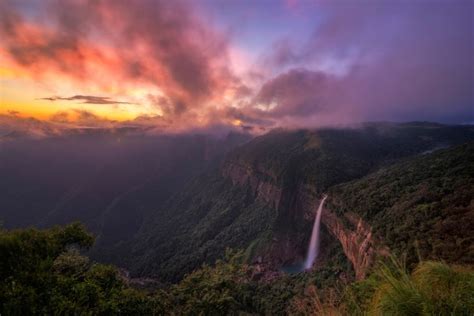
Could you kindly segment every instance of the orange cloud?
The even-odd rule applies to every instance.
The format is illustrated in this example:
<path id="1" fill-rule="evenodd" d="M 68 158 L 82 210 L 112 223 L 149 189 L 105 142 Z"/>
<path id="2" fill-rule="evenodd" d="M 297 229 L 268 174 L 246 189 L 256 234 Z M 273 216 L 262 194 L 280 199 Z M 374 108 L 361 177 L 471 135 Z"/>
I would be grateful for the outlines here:
<path id="1" fill-rule="evenodd" d="M 230 67 L 228 38 L 207 24 L 187 4 L 176 1 L 143 1 L 138 4 L 121 0 L 96 2 L 78 1 L 45 2 L 46 10 L 39 12 L 41 19 L 33 19 L 25 14 L 12 3 L 2 1 L 1 14 L 2 24 L 0 31 L 2 38 L 1 48 L 14 63 L 7 69 L 20 68 L 30 77 L 49 86 L 63 87 L 66 81 L 79 90 L 75 93 L 84 95 L 83 91 L 110 92 L 113 98 L 138 86 L 155 87 L 150 93 L 167 101 L 159 104 L 153 102 L 143 105 L 142 112 L 149 113 L 153 109 L 166 116 L 173 124 L 192 125 L 208 124 L 209 120 L 205 116 L 220 103 L 230 101 L 248 90 Z M 122 103 L 132 103 L 132 95 Z M 70 92 L 56 91 L 58 95 L 70 94 Z"/>
<path id="2" fill-rule="evenodd" d="M 176 1 L 144 1 L 137 3 L 126 1 L 103 1 L 99 2 L 79 1 L 45 1 L 46 10 L 42 11 L 34 18 L 26 14 L 12 2 L 1 2 L 1 39 L 0 48 L 8 57 L 8 62 L 2 65 L 2 69 L 21 69 L 24 75 L 48 87 L 49 91 L 56 89 L 54 93 L 46 92 L 36 99 L 46 98 L 50 95 L 74 95 L 99 94 L 111 99 L 125 99 L 122 104 L 134 103 L 136 96 L 126 95 L 128 91 L 155 87 L 148 94 L 167 101 L 159 103 L 143 94 L 139 97 L 141 101 L 133 112 L 152 115 L 161 112 L 177 128 L 210 124 L 209 113 L 248 92 L 247 88 L 230 67 L 228 39 L 197 16 L 187 3 Z M 212 120 L 222 120 L 217 116 L 211 114 Z M 101 102 L 102 106 L 112 102 Z M 88 111 L 97 111 L 89 107 Z M 46 105 L 37 103 L 38 107 Z M 71 87 L 78 89 L 72 92 Z"/>

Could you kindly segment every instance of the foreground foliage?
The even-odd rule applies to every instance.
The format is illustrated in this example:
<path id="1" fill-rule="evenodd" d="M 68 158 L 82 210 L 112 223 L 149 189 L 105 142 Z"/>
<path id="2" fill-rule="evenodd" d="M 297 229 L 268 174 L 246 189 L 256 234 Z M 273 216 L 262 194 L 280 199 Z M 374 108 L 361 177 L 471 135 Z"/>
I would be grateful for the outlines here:
<path id="1" fill-rule="evenodd" d="M 439 262 L 428 261 L 419 264 L 410 276 L 402 270 L 392 270 L 385 266 L 381 268 L 379 272 L 381 283 L 376 289 L 372 301 L 369 305 L 369 310 L 374 314 L 437 315 L 471 315 L 474 311 L 474 275 L 473 270 L 455 266 L 451 267 L 446 264 Z"/>
<path id="2" fill-rule="evenodd" d="M 420 263 L 411 274 L 399 264 L 382 264 L 370 277 L 365 280 L 319 291 L 327 285 L 316 276 L 329 272 L 324 270 L 280 277 L 272 281 L 258 282 L 254 280 L 252 267 L 243 263 L 244 253 L 227 251 L 225 260 L 218 260 L 214 266 L 205 265 L 188 275 L 180 282 L 162 289 L 148 291 L 131 288 L 115 267 L 92 262 L 78 251 L 92 246 L 93 239 L 79 224 L 46 230 L 29 229 L 28 230 L 0 231 L 0 315 L 58 314 L 65 315 L 200 315 L 322 315 L 434 315 L 472 315 L 474 311 L 474 271 L 469 267 L 451 266 L 441 262 L 428 261 Z"/>
<path id="3" fill-rule="evenodd" d="M 59 314 L 63 315 L 78 314 L 82 315 L 119 314 L 132 315 L 155 314 L 163 314 L 166 307 L 158 298 L 161 292 L 154 297 L 149 296 L 143 292 L 129 288 L 120 277 L 116 268 L 112 266 L 93 263 L 86 257 L 80 255 L 79 249 L 86 249 L 92 246 L 94 238 L 79 224 L 73 224 L 60 228 L 56 228 L 42 231 L 34 229 L 7 231 L 0 231 L 0 315 L 24 315 L 39 314 L 44 315 Z"/>
<path id="4" fill-rule="evenodd" d="M 339 244 L 330 243 L 323 227 L 321 238 L 326 249 L 321 253 L 326 265 L 316 271 L 280 276 L 272 280 L 261 278 L 251 265 L 245 264 L 252 258 L 259 243 L 271 239 L 272 232 L 276 224 L 274 210 L 259 202 L 253 202 L 239 186 L 231 186 L 222 179 L 211 177 L 212 185 L 203 187 L 197 182 L 191 191 L 193 198 L 181 200 L 167 215 L 174 222 L 151 223 L 160 238 L 143 242 L 143 247 L 152 248 L 167 260 L 157 260 L 152 270 L 163 276 L 160 281 L 176 280 L 177 283 L 146 290 L 133 288 L 133 283 L 114 267 L 93 262 L 82 254 L 93 245 L 94 239 L 79 223 L 51 229 L 0 230 L 0 315 L 67 315 L 71 314 L 100 315 L 306 315 L 319 314 L 338 315 L 474 315 L 474 285 L 472 241 L 472 229 L 474 185 L 474 142 L 409 159 L 378 170 L 363 178 L 330 188 L 328 206 L 344 218 L 345 212 L 354 212 L 371 224 L 375 233 L 395 255 L 407 254 L 407 270 L 399 264 L 383 264 L 363 281 L 351 283 L 351 268 Z M 243 252 L 225 252 L 226 244 L 247 250 Z M 186 210 L 184 217 L 174 215 L 181 206 Z M 216 197 L 215 203 L 209 203 L 207 196 Z M 215 261 L 225 253 L 225 259 Z M 180 231 L 172 232 L 178 226 Z"/>
<path id="5" fill-rule="evenodd" d="M 442 262 L 426 261 L 418 264 L 411 274 L 399 264 L 388 265 L 384 264 L 368 279 L 350 285 L 346 290 L 346 295 L 342 310 L 344 314 L 352 310 L 358 311 L 351 314 L 392 315 L 472 315 L 474 311 L 474 299 L 472 295 L 474 291 L 474 270 L 470 267 L 451 265 Z"/>

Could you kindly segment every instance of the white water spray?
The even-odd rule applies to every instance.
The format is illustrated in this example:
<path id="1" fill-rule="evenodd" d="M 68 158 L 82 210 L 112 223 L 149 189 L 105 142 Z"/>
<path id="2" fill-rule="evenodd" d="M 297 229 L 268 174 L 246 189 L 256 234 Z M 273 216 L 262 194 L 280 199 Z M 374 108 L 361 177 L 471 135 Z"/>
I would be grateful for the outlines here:
<path id="1" fill-rule="evenodd" d="M 321 217 L 322 212 L 324 203 L 328 195 L 324 195 L 324 196 L 320 203 L 319 207 L 317 211 L 316 218 L 313 227 L 310 243 L 306 259 L 304 265 L 305 270 L 311 269 L 314 262 L 318 255 L 319 249 L 319 237 Z"/>

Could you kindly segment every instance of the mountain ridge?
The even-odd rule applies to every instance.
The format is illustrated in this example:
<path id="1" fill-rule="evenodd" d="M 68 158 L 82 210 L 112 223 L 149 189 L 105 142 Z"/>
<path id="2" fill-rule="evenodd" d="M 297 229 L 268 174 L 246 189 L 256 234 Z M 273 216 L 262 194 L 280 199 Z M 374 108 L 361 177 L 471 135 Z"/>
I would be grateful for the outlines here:
<path id="1" fill-rule="evenodd" d="M 283 265 L 296 263 L 304 256 L 312 219 L 311 212 L 316 204 L 320 194 L 335 185 L 356 179 L 397 161 L 443 145 L 463 143 L 474 138 L 474 130 L 469 126 L 447 126 L 415 123 L 417 124 L 401 125 L 369 124 L 367 128 L 342 130 L 328 129 L 313 131 L 277 131 L 254 139 L 232 150 L 221 165 L 207 180 L 197 181 L 174 198 L 176 202 L 169 202 L 161 208 L 170 215 L 161 218 L 163 211 L 158 212 L 154 220 L 150 220 L 147 227 L 142 227 L 134 243 L 143 246 L 131 247 L 130 253 L 137 266 L 131 272 L 140 275 L 153 275 L 169 280 L 177 280 L 198 263 L 215 261 L 227 246 L 241 248 L 251 247 L 249 260 L 259 260 L 267 263 L 270 270 L 277 269 Z M 183 252 L 178 256 L 174 256 L 172 251 Z M 235 234 L 241 237 L 240 242 L 234 239 Z M 161 233 L 159 227 L 168 227 Z M 152 245 L 150 250 L 144 245 Z M 169 227 L 177 227 L 176 231 Z"/>

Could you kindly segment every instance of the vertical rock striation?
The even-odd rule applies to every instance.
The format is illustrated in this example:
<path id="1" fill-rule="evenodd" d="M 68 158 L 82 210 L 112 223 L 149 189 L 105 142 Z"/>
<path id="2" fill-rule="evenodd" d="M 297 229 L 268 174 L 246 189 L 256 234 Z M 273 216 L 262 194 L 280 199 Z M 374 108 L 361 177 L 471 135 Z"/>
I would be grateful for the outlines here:
<path id="1" fill-rule="evenodd" d="M 288 188 L 284 188 L 269 174 L 262 170 L 258 170 L 233 162 L 228 161 L 221 170 L 223 176 L 230 179 L 234 185 L 247 187 L 255 198 L 266 203 L 278 212 L 276 223 L 280 223 L 277 234 L 273 238 L 272 244 L 266 254 L 261 254 L 265 260 L 271 261 L 276 265 L 301 260 L 305 249 L 301 241 L 304 237 L 300 236 L 300 232 L 294 229 L 298 222 L 312 223 L 315 217 L 316 207 L 321 201 L 317 198 L 318 194 L 316 186 L 300 183 Z M 345 214 L 343 218 L 339 218 L 336 214 L 325 208 L 322 214 L 321 222 L 327 227 L 329 231 L 340 243 L 346 256 L 352 264 L 355 272 L 355 277 L 359 280 L 364 278 L 377 255 L 385 255 L 387 252 L 374 237 L 370 226 L 355 214 L 349 213 Z"/>
<path id="2" fill-rule="evenodd" d="M 364 278 L 377 255 L 385 255 L 387 252 L 386 248 L 379 246 L 380 244 L 373 235 L 371 227 L 360 218 L 354 214 L 349 213 L 344 215 L 352 227 L 347 227 L 341 219 L 333 213 L 326 209 L 325 209 L 322 215 L 322 222 L 328 229 L 340 242 L 346 256 L 351 262 L 354 268 L 356 280 L 360 280 Z"/>

